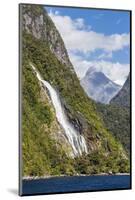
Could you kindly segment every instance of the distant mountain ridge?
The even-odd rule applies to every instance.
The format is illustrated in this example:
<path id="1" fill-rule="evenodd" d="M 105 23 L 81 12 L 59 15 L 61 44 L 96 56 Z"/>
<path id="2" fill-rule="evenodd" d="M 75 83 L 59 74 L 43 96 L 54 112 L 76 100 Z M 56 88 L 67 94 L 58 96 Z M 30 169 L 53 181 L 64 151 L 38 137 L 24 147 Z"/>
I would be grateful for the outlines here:
<path id="1" fill-rule="evenodd" d="M 90 67 L 86 73 L 85 77 L 81 80 L 81 84 L 88 96 L 90 97 L 97 102 L 104 103 L 104 104 L 108 104 L 112 98 L 116 95 L 121 88 L 122 87 L 118 85 L 112 81 L 107 77 L 106 77 L 104 73 L 97 71 L 96 70 L 93 66 L 91 69 Z"/>
<path id="2" fill-rule="evenodd" d="M 113 104 L 126 107 L 130 107 L 130 74 L 129 74 L 127 79 L 125 83 L 122 88 L 118 93 L 110 102 L 112 104 Z"/>

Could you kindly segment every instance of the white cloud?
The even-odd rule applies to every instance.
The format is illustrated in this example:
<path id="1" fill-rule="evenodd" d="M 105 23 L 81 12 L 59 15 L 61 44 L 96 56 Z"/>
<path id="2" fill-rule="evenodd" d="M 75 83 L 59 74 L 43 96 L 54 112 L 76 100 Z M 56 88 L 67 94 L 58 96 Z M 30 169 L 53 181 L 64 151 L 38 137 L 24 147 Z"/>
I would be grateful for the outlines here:
<path id="1" fill-rule="evenodd" d="M 129 72 L 129 64 L 122 64 L 118 62 L 115 63 L 107 61 L 102 60 L 98 61 L 89 61 L 85 60 L 81 57 L 74 54 L 70 54 L 70 58 L 72 63 L 79 78 L 82 79 L 89 68 L 94 66 L 95 69 L 96 67 L 96 71 L 100 71 L 102 72 L 109 78 L 113 81 L 118 84 L 123 85 L 126 80 L 127 77 Z"/>
<path id="2" fill-rule="evenodd" d="M 88 27 L 88 25 L 86 26 L 83 18 L 78 18 L 76 19 L 75 19 L 73 23 L 76 29 L 79 30 L 83 29 L 88 31 L 88 30 L 92 29 L 91 28 L 90 24 Z"/>
<path id="3" fill-rule="evenodd" d="M 51 10 L 49 14 L 50 15 L 61 35 L 64 41 L 69 54 L 70 59 L 73 64 L 74 67 L 77 74 L 80 79 L 84 76 L 89 67 L 95 66 L 98 71 L 101 71 L 113 81 L 117 83 L 122 85 L 124 83 L 129 72 L 129 64 L 121 64 L 118 62 L 115 63 L 102 60 L 105 58 L 112 58 L 112 55 L 114 51 L 122 50 L 124 47 L 129 46 L 130 38 L 129 34 L 126 33 L 120 34 L 105 35 L 102 33 L 98 33 L 94 31 L 93 31 L 91 26 L 87 26 L 83 18 L 72 19 L 71 17 L 67 16 L 62 16 L 57 12 L 53 13 Z M 102 50 L 103 52 L 97 57 L 95 61 L 91 61 L 87 60 L 87 55 L 90 55 L 91 52 L 95 52 L 97 50 Z M 78 56 L 78 52 L 80 52 L 85 55 L 85 59 L 84 57 Z M 98 17 L 102 17 L 104 15 L 102 15 Z M 121 21 L 117 21 L 118 24 Z"/>
<path id="4" fill-rule="evenodd" d="M 93 52 L 98 49 L 99 49 L 103 50 L 107 52 L 111 52 L 121 50 L 125 47 L 129 45 L 129 34 L 126 33 L 120 34 L 104 35 L 103 33 L 99 33 L 92 31 L 91 27 L 86 25 L 83 18 L 71 19 L 71 17 L 67 16 L 61 16 L 61 15 L 50 12 L 49 14 L 63 38 L 67 49 L 70 51 L 79 51 L 84 53 L 89 52 Z"/>
<path id="5" fill-rule="evenodd" d="M 113 54 L 112 56 L 112 52 L 105 52 L 101 54 L 98 56 L 98 59 L 111 58 L 112 58 Z"/>

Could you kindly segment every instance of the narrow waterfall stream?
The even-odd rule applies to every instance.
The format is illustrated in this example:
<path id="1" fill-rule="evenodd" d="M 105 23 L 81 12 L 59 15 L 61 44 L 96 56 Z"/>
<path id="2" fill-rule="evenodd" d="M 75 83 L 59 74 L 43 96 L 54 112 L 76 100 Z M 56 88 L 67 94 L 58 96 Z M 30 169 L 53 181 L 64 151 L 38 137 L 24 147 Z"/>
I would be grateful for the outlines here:
<path id="1" fill-rule="evenodd" d="M 59 96 L 54 88 L 46 81 L 42 79 L 39 73 L 33 65 L 31 63 L 31 65 L 33 69 L 36 73 L 38 80 L 48 89 L 51 99 L 52 102 L 55 109 L 57 119 L 59 123 L 62 127 L 63 128 L 67 139 L 71 146 L 73 150 L 73 155 L 75 156 L 82 155 L 83 152 L 87 153 L 87 147 L 86 142 L 83 136 L 78 133 L 75 129 L 70 123 L 67 118 L 62 106 L 61 103 Z"/>

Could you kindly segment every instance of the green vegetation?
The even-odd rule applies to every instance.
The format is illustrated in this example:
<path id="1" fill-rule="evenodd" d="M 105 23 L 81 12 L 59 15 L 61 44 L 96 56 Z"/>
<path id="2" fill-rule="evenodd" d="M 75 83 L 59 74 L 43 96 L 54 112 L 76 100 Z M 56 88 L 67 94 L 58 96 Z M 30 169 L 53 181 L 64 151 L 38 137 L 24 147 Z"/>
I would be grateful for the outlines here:
<path id="1" fill-rule="evenodd" d="M 28 59 L 27 54 L 24 53 L 23 58 L 23 63 L 22 70 L 23 68 L 22 74 L 23 72 L 22 81 L 23 89 L 22 93 L 23 97 L 22 108 L 22 122 L 23 144 L 23 176 L 36 176 L 60 174 L 63 173 L 68 174 L 73 171 L 73 167 L 70 163 L 70 161 L 65 152 L 61 147 L 61 145 L 56 143 L 50 136 L 51 130 L 51 125 L 53 122 L 54 114 L 51 109 L 47 101 L 43 103 L 40 98 L 40 94 L 41 88 L 39 85 L 38 81 L 29 64 L 29 60 Z"/>
<path id="2" fill-rule="evenodd" d="M 114 173 L 112 174 L 118 173 L 129 172 L 129 165 L 127 161 L 121 157 L 121 159 L 116 156 L 118 155 L 110 155 L 109 157 L 104 155 L 100 152 L 98 151 L 96 151 L 92 153 L 84 156 L 82 157 L 75 158 L 75 168 L 78 173 L 85 174 L 92 174 L 109 173 Z"/>
<path id="3" fill-rule="evenodd" d="M 109 105 L 97 104 L 97 108 L 101 115 L 105 124 L 108 129 L 115 137 L 118 140 L 122 143 L 125 149 L 128 154 L 130 153 L 130 115 L 129 108 L 117 106 L 118 105 Z"/>
<path id="4" fill-rule="evenodd" d="M 95 102 L 88 98 L 81 86 L 69 60 L 63 41 L 51 20 L 42 6 L 25 5 L 22 10 L 22 16 L 27 15 L 23 20 L 23 30 L 25 30 L 22 34 L 22 44 L 23 48 L 22 51 L 23 55 L 22 60 L 22 138 L 23 176 L 32 176 L 55 175 L 66 174 L 64 175 L 87 174 L 108 173 L 129 172 L 129 161 L 126 157 L 126 154 L 120 142 L 119 137 L 115 137 L 109 132 L 111 131 L 114 133 L 112 128 L 107 130 L 105 126 L 108 127 L 101 112 L 100 111 L 101 117 L 99 115 Z M 54 111 L 51 104 L 48 99 L 43 97 L 42 88 L 35 74 L 30 65 L 31 62 L 40 73 L 44 79 L 48 81 L 52 86 L 56 88 L 59 93 L 67 115 L 71 123 L 80 126 L 81 132 L 85 136 L 89 152 L 89 154 L 85 154 L 79 157 L 71 158 L 68 151 L 59 140 L 56 141 L 58 125 Z M 62 64 L 57 58 L 55 54 L 57 51 L 61 51 L 60 53 L 65 56 L 66 64 Z M 40 36 L 40 39 L 35 39 L 36 35 Z M 31 24 L 27 23 L 26 20 L 31 21 Z M 43 18 L 44 23 L 41 22 Z"/>
<path id="5" fill-rule="evenodd" d="M 26 176 L 58 175 L 62 174 L 71 175 L 79 173 L 94 174 L 104 172 L 110 173 L 110 171 L 114 173 L 119 172 L 129 172 L 129 161 L 122 156 L 124 153 L 123 149 L 119 142 L 113 138 L 111 134 L 105 129 L 101 120 L 97 112 L 95 103 L 86 96 L 75 74 L 64 65 L 60 63 L 56 57 L 51 52 L 47 43 L 38 40 L 24 32 L 23 37 L 23 64 L 22 68 L 23 72 L 22 79 L 23 92 L 22 119 L 23 147 L 23 175 Z M 54 119 L 54 114 L 49 103 L 41 101 L 41 87 L 29 63 L 31 62 L 34 64 L 41 74 L 44 79 L 49 81 L 52 85 L 58 89 L 62 98 L 66 101 L 72 111 L 73 118 L 75 118 L 78 112 L 82 113 L 88 124 L 93 135 L 92 139 L 98 150 L 74 159 L 70 158 L 62 147 L 60 143 L 56 145 L 56 143 L 51 136 L 51 129 Z M 97 132 L 99 136 L 99 145 L 98 147 Z M 89 138 L 88 132 L 85 138 Z"/>

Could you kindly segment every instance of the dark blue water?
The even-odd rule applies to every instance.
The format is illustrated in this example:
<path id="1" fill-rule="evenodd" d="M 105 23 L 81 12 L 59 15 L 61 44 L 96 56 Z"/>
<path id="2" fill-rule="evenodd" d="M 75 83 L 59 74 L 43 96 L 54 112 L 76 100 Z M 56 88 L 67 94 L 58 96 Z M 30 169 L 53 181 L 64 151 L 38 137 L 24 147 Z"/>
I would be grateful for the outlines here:
<path id="1" fill-rule="evenodd" d="M 58 177 L 46 179 L 32 180 L 23 180 L 22 191 L 23 195 L 38 194 L 44 194 L 55 193 L 74 192 L 94 191 L 103 190 L 123 189 L 130 189 L 131 185 L 130 184 L 130 176 L 128 175 L 111 175 L 109 176 L 83 176 L 63 177 Z"/>

